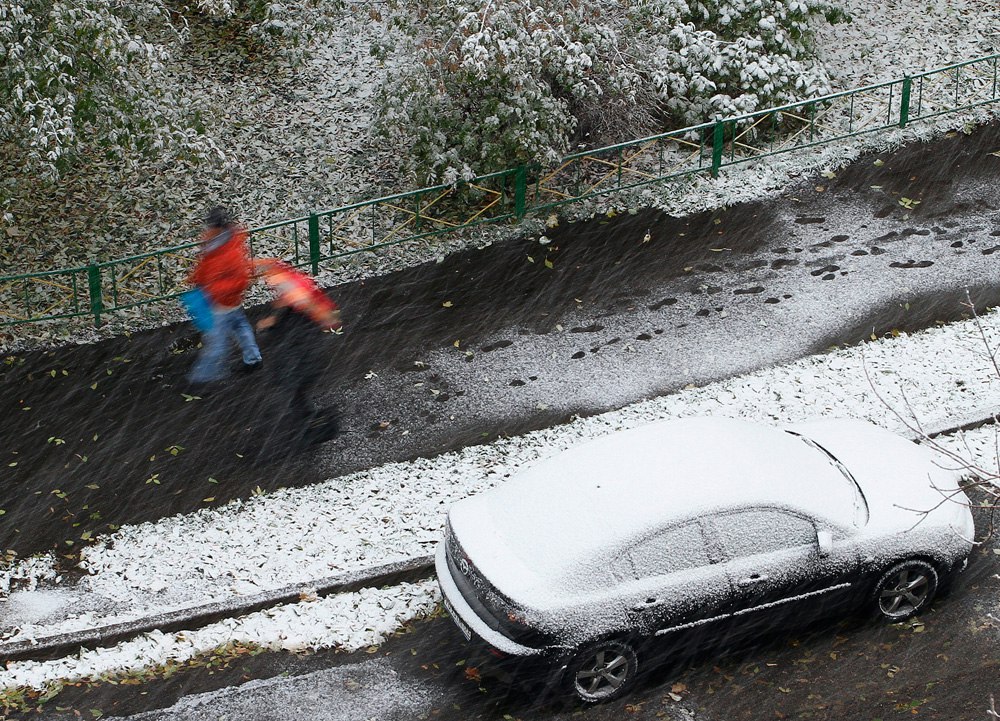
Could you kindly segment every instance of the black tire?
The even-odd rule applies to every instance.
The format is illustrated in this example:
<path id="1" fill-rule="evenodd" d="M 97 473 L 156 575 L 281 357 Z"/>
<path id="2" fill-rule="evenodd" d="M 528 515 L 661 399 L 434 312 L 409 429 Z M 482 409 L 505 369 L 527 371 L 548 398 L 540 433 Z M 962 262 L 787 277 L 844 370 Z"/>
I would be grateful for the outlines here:
<path id="1" fill-rule="evenodd" d="M 923 560 L 912 559 L 898 563 L 885 572 L 876 585 L 872 597 L 873 610 L 881 617 L 891 622 L 903 621 L 923 611 L 932 601 L 937 590 L 939 581 L 937 572 L 933 565 Z"/>
<path id="2" fill-rule="evenodd" d="M 590 704 L 606 702 L 619 698 L 627 692 L 635 682 L 638 668 L 637 656 L 629 644 L 619 640 L 607 640 L 585 647 L 575 655 L 566 668 L 565 678 L 569 688 L 582 702 Z"/>

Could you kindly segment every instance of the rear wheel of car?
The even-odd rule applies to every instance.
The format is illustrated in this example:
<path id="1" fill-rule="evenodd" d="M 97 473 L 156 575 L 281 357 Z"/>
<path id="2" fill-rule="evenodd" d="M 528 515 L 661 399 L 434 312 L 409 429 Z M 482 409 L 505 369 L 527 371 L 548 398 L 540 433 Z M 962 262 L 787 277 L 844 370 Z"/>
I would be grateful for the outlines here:
<path id="1" fill-rule="evenodd" d="M 636 654 L 629 644 L 618 640 L 607 640 L 587 647 L 576 654 L 568 666 L 566 677 L 572 690 L 580 700 L 586 703 L 598 703 L 612 700 L 620 697 L 631 687 L 635 680 L 638 666 Z"/>
<path id="2" fill-rule="evenodd" d="M 938 586 L 938 574 L 931 564 L 925 561 L 914 559 L 899 563 L 886 571 L 876 585 L 874 594 L 875 608 L 882 617 L 893 622 L 905 620 L 922 611 L 931 603 Z"/>

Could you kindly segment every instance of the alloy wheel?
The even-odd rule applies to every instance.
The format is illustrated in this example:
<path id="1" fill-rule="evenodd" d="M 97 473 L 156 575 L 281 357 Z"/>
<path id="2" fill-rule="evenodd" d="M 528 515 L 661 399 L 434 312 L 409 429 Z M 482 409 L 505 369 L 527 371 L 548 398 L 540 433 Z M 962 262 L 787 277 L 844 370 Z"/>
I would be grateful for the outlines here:
<path id="1" fill-rule="evenodd" d="M 575 691 L 582 700 L 589 702 L 597 702 L 609 700 L 622 694 L 634 679 L 637 665 L 635 654 L 629 646 L 620 642 L 614 641 L 595 646 L 578 657 L 573 678 Z"/>
<path id="2" fill-rule="evenodd" d="M 924 608 L 929 602 L 936 588 L 937 582 L 936 572 L 930 565 L 920 561 L 910 561 L 899 565 L 890 570 L 883 578 L 878 587 L 878 603 L 881 614 L 891 620 L 902 620 L 908 618 Z"/>

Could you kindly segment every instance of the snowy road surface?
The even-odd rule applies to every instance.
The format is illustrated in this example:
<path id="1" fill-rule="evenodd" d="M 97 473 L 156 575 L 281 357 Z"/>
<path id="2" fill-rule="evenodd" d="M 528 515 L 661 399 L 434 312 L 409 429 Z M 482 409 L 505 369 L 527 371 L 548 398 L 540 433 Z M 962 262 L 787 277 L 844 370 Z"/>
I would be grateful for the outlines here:
<path id="1" fill-rule="evenodd" d="M 137 721 L 413 721 L 419 714 L 444 703 L 443 699 L 434 697 L 435 691 L 428 686 L 410 681 L 402 682 L 397 672 L 384 659 L 374 659 L 289 678 L 278 677 L 186 697 L 170 708 L 138 714 L 128 718 Z"/>

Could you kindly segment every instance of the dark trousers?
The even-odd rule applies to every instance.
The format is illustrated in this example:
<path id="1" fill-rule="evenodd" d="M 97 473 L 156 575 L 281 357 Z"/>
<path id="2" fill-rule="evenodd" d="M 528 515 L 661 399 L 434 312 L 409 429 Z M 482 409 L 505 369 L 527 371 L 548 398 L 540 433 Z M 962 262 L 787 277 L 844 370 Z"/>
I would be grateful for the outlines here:
<path id="1" fill-rule="evenodd" d="M 287 396 L 287 408 L 293 423 L 305 423 L 315 410 L 310 397 L 312 390 L 328 363 L 328 343 L 330 336 L 322 332 L 320 328 L 304 315 L 286 309 L 271 330 L 271 349 L 268 364 L 274 384 Z"/>

